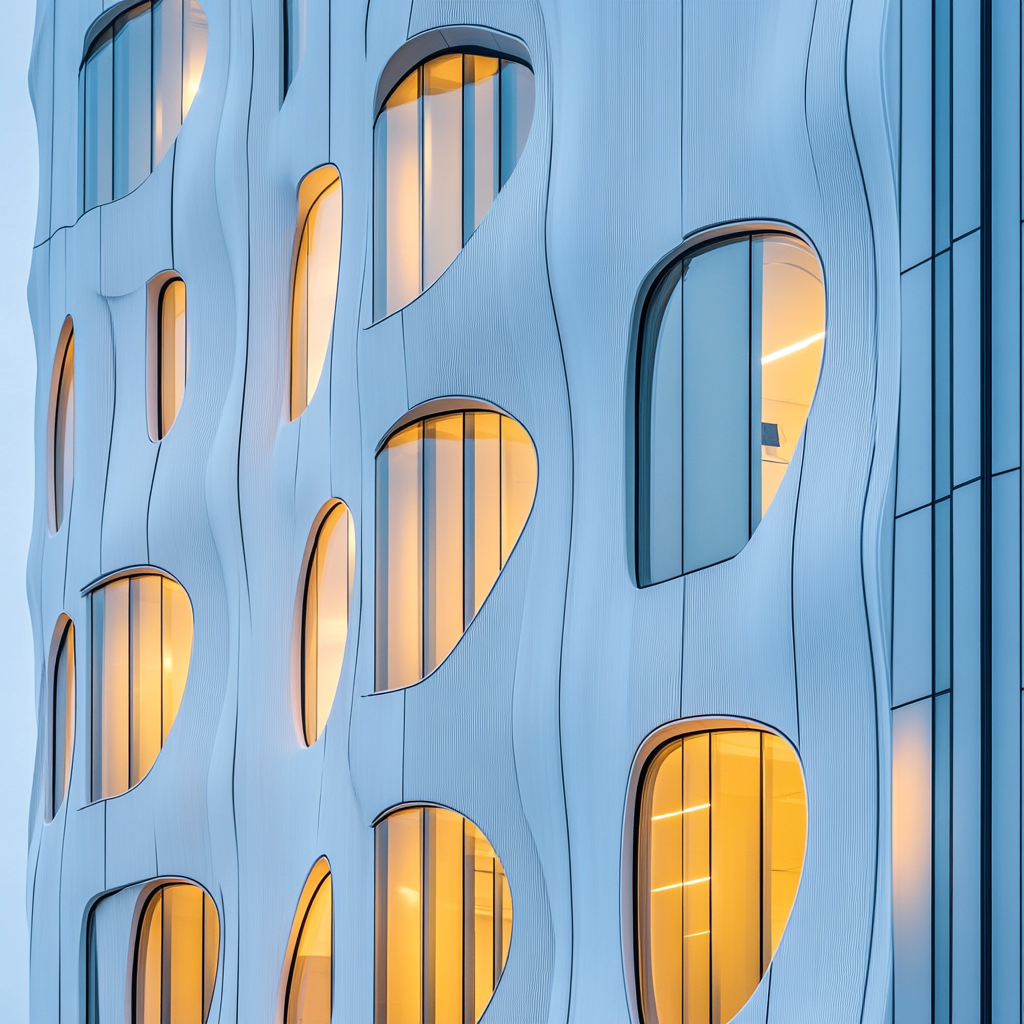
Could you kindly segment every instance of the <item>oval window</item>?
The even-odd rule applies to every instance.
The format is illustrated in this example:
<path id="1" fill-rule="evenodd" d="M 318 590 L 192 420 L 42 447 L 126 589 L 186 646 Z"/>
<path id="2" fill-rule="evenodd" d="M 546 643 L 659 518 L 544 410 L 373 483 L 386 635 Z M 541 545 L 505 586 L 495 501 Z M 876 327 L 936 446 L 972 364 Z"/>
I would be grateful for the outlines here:
<path id="1" fill-rule="evenodd" d="M 664 270 L 647 300 L 642 319 L 638 382 L 637 465 L 639 469 L 637 555 L 639 584 L 649 585 L 731 558 L 744 546 L 772 502 L 801 435 L 819 376 L 825 333 L 825 297 L 821 267 L 811 247 L 793 235 L 746 234 L 687 253 Z"/>
<path id="2" fill-rule="evenodd" d="M 187 376 L 186 285 L 180 277 L 170 277 L 160 287 L 157 298 L 155 352 L 151 350 L 151 373 L 150 394 L 155 405 L 150 414 L 150 434 L 155 439 L 161 439 L 168 433 L 176 418 L 183 398 Z"/>
<path id="3" fill-rule="evenodd" d="M 57 347 L 51 386 L 51 438 L 49 460 L 51 469 L 48 489 L 50 498 L 50 525 L 53 532 L 59 531 L 70 505 L 74 475 L 74 333 L 71 318 L 67 317 Z"/>
<path id="4" fill-rule="evenodd" d="M 50 712 L 51 729 L 50 794 L 50 819 L 58 811 L 68 793 L 74 742 L 75 718 L 75 634 L 73 622 L 63 615 L 55 630 L 54 643 L 52 702 Z"/>
<path id="5" fill-rule="evenodd" d="M 636 932 L 639 948 L 640 993 L 644 1019 L 651 1024 L 727 1024 L 751 996 L 774 955 L 793 905 L 802 869 L 807 829 L 806 795 L 801 767 L 790 744 L 772 733 L 751 729 L 725 729 L 691 733 L 672 740 L 657 750 L 643 772 L 637 833 L 636 876 Z"/>
<path id="6" fill-rule="evenodd" d="M 497 412 L 474 410 L 424 418 L 395 432 L 377 455 L 376 598 L 376 690 L 381 691 L 414 684 L 435 670 L 453 649 L 484 602 L 519 537 L 532 507 L 537 481 L 537 458 L 530 436 L 516 420 Z"/>
<path id="7" fill-rule="evenodd" d="M 335 698 L 346 647 L 355 571 L 355 532 L 351 513 L 343 502 L 335 502 L 318 524 L 306 570 L 302 611 L 301 690 L 300 699 L 306 744 L 311 746 L 322 733 Z"/>
<path id="8" fill-rule="evenodd" d="M 502 864 L 482 832 L 470 820 L 451 810 L 434 807 L 411 807 L 392 812 L 376 825 L 375 1023 L 435 1021 L 478 1022 L 489 1002 L 508 958 L 513 922 L 512 898 Z"/>
<path id="9" fill-rule="evenodd" d="M 285 1024 L 330 1024 L 332 1003 L 333 949 L 333 901 L 332 878 L 326 858 L 321 858 L 310 873 L 302 892 L 289 939 L 284 1019 Z"/>

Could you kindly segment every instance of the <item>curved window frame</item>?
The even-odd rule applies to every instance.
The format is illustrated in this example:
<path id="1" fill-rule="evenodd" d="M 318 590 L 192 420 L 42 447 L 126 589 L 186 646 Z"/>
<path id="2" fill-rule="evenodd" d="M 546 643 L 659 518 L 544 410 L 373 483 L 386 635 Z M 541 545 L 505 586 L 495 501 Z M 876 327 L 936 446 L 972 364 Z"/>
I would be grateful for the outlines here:
<path id="1" fill-rule="evenodd" d="M 630 422 L 633 435 L 633 567 L 637 587 L 653 586 L 731 560 L 746 546 L 762 519 L 759 477 L 755 488 L 751 466 L 747 535 L 743 545 L 726 557 L 688 568 L 683 564 L 679 572 L 653 578 L 650 550 L 650 435 L 651 385 L 659 337 L 646 338 L 650 317 L 660 317 L 674 290 L 667 286 L 689 259 L 746 239 L 751 242 L 774 238 L 788 239 L 805 247 L 813 256 L 821 273 L 823 316 L 827 319 L 828 297 L 822 260 L 814 242 L 792 224 L 766 221 L 754 221 L 726 225 L 696 234 L 664 258 L 644 280 L 634 316 L 632 365 L 633 389 Z M 822 347 L 817 376 L 808 409 L 798 440 L 803 434 L 824 368 L 826 333 L 823 329 L 819 339 Z M 748 339 L 753 314 L 748 310 Z M 751 433 L 753 442 L 754 420 L 751 409 Z M 756 368 L 760 392 L 760 363 Z M 748 352 L 753 373 L 752 352 Z"/>
<path id="2" fill-rule="evenodd" d="M 52 636 L 48 661 L 49 697 L 48 701 L 47 786 L 46 821 L 52 821 L 68 797 L 74 749 L 77 688 L 76 684 L 75 633 L 74 622 L 65 612 L 58 617 Z M 61 658 L 67 656 L 63 689 L 63 710 L 59 705 L 62 697 L 58 674 L 61 669 Z"/>
<path id="3" fill-rule="evenodd" d="M 644 984 L 640 929 L 640 916 L 637 896 L 640 870 L 641 831 L 644 790 L 649 770 L 654 767 L 662 750 L 668 745 L 689 735 L 704 733 L 748 731 L 774 736 L 788 745 L 793 752 L 801 773 L 805 803 L 804 850 L 800 877 L 787 920 L 787 928 L 802 884 L 810 832 L 810 815 L 807 776 L 798 745 L 782 732 L 771 725 L 751 719 L 712 716 L 676 720 L 660 726 L 647 735 L 634 755 L 627 784 L 620 859 L 620 915 L 623 964 L 630 965 L 625 972 L 627 983 L 626 987 L 631 1019 L 640 1024 L 656 1024 L 656 1016 L 649 1021 L 644 1015 L 642 995 Z"/>
<path id="4" fill-rule="evenodd" d="M 305 0 L 281 0 L 282 21 L 281 26 L 281 59 L 282 83 L 281 102 L 283 103 L 301 65 L 304 54 L 306 22 Z"/>
<path id="5" fill-rule="evenodd" d="M 188 288 L 178 271 L 168 270 L 154 276 L 147 284 L 147 420 L 150 439 L 156 443 L 167 436 L 177 419 L 187 385 L 191 358 L 191 338 L 188 326 Z M 164 304 L 172 287 L 180 283 L 183 293 L 182 334 L 173 338 L 173 352 L 168 353 L 164 315 Z M 175 369 L 175 378 L 176 403 L 168 416 L 165 407 L 165 384 L 168 354 Z"/>
<path id="6" fill-rule="evenodd" d="M 326 856 L 321 856 L 314 864 L 306 878 L 296 906 L 287 942 L 278 1000 L 277 1020 L 287 1024 L 291 997 L 291 989 L 295 974 L 296 962 L 304 929 L 314 902 L 326 882 L 331 885 L 330 901 L 331 933 L 331 967 L 330 971 L 331 1009 L 333 1014 L 335 961 L 334 908 L 333 877 L 330 862 Z"/>
<path id="7" fill-rule="evenodd" d="M 52 535 L 57 534 L 68 517 L 73 490 L 74 478 L 75 421 L 74 408 L 74 330 L 72 318 L 68 314 L 61 328 L 55 353 L 51 377 L 48 424 L 47 465 L 47 489 L 49 530 Z"/>

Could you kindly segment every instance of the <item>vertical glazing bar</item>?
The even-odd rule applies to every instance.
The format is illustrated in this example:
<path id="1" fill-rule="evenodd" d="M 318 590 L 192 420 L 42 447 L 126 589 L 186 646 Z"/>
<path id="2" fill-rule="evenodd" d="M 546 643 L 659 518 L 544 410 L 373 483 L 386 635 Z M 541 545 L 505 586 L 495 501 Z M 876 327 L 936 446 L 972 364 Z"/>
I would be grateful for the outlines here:
<path id="1" fill-rule="evenodd" d="M 682 1017 L 684 1024 L 709 1024 L 711 1017 L 711 964 L 712 932 L 711 901 L 713 890 L 711 863 L 712 816 L 710 782 L 711 772 L 710 733 L 696 733 L 682 739 L 682 879 L 683 885 L 682 930 Z"/>
<path id="2" fill-rule="evenodd" d="M 762 497 L 764 477 L 772 469 L 762 461 L 763 429 L 762 424 L 766 418 L 762 389 L 763 319 L 763 288 L 765 245 L 762 239 L 752 237 L 750 245 L 750 297 L 749 301 L 750 317 L 750 382 L 749 386 L 750 408 L 749 534 L 753 534 L 762 517 Z M 773 495 L 775 487 L 769 482 L 769 489 Z"/>

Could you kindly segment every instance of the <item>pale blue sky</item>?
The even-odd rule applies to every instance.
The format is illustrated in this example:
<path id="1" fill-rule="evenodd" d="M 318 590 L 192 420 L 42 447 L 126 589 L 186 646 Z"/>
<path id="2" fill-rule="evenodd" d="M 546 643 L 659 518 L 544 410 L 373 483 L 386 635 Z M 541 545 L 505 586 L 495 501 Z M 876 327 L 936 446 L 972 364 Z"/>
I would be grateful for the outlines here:
<path id="1" fill-rule="evenodd" d="M 32 637 L 26 597 L 25 574 L 32 515 L 33 427 L 35 351 L 26 298 L 37 204 L 38 156 L 34 120 L 26 82 L 35 16 L 35 4 L 21 2 L 4 5 L 5 55 L 0 64 L 0 781 L 0 1018 L 12 1024 L 28 1021 L 28 947 L 25 894 L 28 806 L 36 736 L 34 702 Z"/>

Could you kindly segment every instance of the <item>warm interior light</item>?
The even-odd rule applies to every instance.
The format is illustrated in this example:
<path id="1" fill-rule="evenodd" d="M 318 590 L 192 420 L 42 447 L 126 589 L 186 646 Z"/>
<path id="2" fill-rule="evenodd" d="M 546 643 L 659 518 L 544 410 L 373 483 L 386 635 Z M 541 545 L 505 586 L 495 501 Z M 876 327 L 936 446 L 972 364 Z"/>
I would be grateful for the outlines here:
<path id="1" fill-rule="evenodd" d="M 764 365 L 799 351 L 817 342 L 825 340 L 825 332 L 821 332 L 803 339 L 783 348 L 770 353 L 761 358 L 761 364 Z"/>
<path id="2" fill-rule="evenodd" d="M 677 811 L 669 812 L 652 816 L 651 820 L 655 821 L 678 816 L 696 811 L 710 808 L 710 803 L 702 803 Z"/>

